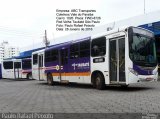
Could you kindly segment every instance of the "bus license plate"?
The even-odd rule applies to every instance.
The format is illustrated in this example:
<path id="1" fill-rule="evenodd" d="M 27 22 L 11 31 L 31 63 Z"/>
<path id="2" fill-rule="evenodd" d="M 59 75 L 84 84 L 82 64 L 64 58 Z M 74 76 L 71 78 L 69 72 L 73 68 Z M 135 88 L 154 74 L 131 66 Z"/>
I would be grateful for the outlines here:
<path id="1" fill-rule="evenodd" d="M 149 81 L 153 80 L 153 78 L 146 78 L 147 81 Z"/>

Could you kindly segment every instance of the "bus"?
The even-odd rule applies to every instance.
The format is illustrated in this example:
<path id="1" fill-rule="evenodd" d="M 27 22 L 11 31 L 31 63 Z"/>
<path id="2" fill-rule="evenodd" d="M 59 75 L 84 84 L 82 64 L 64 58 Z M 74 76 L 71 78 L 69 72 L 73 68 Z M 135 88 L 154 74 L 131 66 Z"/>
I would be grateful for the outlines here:
<path id="1" fill-rule="evenodd" d="M 26 78 L 28 79 L 32 79 L 32 76 L 31 65 L 32 67 L 31 62 L 31 58 L 26 58 L 22 59 L 7 59 L 2 61 L 2 78 L 15 79 L 22 79 Z"/>
<path id="2" fill-rule="evenodd" d="M 37 51 L 32 53 L 32 73 L 33 79 L 40 80 L 46 80 L 49 85 L 53 85 L 55 81 L 56 82 L 69 83 L 67 82 L 86 83 L 92 84 L 94 88 L 100 89 L 104 89 L 106 85 L 118 85 L 126 87 L 130 84 L 135 83 L 142 82 L 146 82 L 157 81 L 158 77 L 158 69 L 156 53 L 156 49 L 154 35 L 151 31 L 142 28 L 136 27 L 127 27 L 127 28 L 108 31 L 107 33 L 76 40 L 59 44 L 57 44 L 43 50 Z"/>
<path id="3" fill-rule="evenodd" d="M 156 39 L 157 51 L 157 56 L 159 67 L 158 66 L 159 77 L 160 75 L 160 36 L 157 36 Z"/>

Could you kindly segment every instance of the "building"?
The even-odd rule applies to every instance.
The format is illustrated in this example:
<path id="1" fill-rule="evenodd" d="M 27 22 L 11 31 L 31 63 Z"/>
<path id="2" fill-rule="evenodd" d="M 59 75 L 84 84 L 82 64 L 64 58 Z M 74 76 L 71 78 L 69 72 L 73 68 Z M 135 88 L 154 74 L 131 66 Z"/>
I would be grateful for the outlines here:
<path id="1" fill-rule="evenodd" d="M 19 49 L 20 48 L 16 47 L 9 45 L 10 44 L 6 41 L 3 41 L 0 45 L 0 63 L 3 59 L 10 58 L 20 55 L 19 54 Z"/>
<path id="2" fill-rule="evenodd" d="M 0 46 L 0 62 L 3 60 L 4 56 L 4 48 L 1 44 Z"/>

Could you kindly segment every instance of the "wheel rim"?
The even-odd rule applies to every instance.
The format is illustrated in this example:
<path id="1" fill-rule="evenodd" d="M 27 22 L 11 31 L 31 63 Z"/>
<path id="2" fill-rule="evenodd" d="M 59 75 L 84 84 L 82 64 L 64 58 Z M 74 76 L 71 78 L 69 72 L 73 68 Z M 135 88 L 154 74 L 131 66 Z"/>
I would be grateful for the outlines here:
<path id="1" fill-rule="evenodd" d="M 97 87 L 100 83 L 100 77 L 97 77 L 96 80 L 96 85 Z"/>

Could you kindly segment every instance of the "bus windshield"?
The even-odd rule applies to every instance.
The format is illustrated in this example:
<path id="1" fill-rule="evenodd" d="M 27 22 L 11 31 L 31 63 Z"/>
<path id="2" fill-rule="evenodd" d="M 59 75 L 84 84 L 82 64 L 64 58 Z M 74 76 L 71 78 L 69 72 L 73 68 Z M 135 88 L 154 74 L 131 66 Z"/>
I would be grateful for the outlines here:
<path id="1" fill-rule="evenodd" d="M 141 29 L 144 31 L 139 33 L 138 32 L 134 32 L 134 30 L 132 30 L 132 35 L 130 32 L 129 34 L 131 35 L 129 41 L 129 55 L 131 60 L 137 65 L 142 66 L 146 66 L 150 67 L 155 66 L 157 65 L 156 48 L 155 43 L 154 36 L 152 37 L 146 33 L 145 32 L 145 30 Z M 151 32 L 147 31 L 146 32 L 150 33 Z M 144 33 L 145 33 L 145 34 L 141 34 Z"/>

